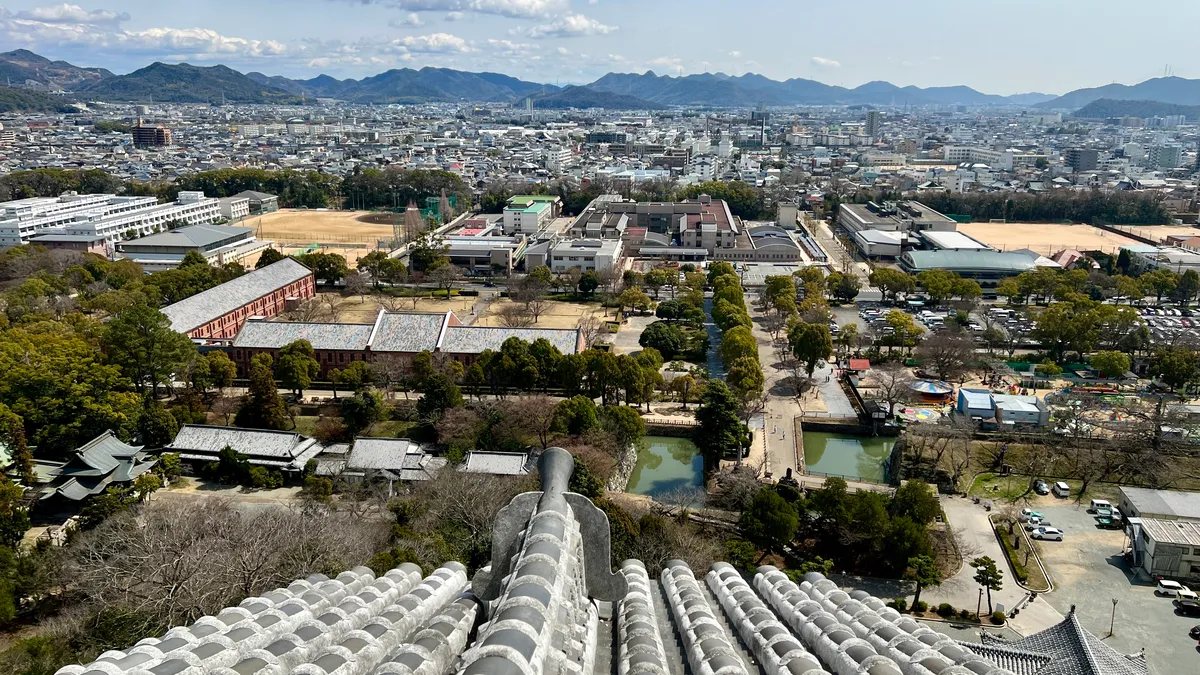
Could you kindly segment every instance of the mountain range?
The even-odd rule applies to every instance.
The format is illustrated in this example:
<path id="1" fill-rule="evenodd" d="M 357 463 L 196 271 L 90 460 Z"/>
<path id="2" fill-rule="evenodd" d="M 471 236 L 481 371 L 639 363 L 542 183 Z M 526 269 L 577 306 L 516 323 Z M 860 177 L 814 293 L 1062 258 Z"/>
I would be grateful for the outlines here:
<path id="1" fill-rule="evenodd" d="M 703 105 L 723 107 L 741 107 L 758 104 L 774 105 L 1028 105 L 1054 98 L 1044 94 L 1023 94 L 1012 97 L 985 94 L 964 86 L 921 88 L 913 86 L 902 87 L 881 81 L 871 82 L 852 89 L 824 84 L 813 80 L 795 78 L 781 82 L 756 74 L 732 76 L 721 73 L 694 74 L 680 77 L 661 76 L 649 71 L 641 75 L 611 73 L 586 86 L 592 89 L 631 96 L 666 105 Z"/>
<path id="2" fill-rule="evenodd" d="M 1174 115 L 1183 115 L 1189 120 L 1200 119 L 1200 105 L 1183 105 L 1154 101 L 1132 100 L 1098 99 L 1087 104 L 1073 113 L 1074 118 L 1097 119 L 1131 116 L 1143 118 Z"/>
<path id="3" fill-rule="evenodd" d="M 111 72 L 102 68 L 86 68 L 78 67 L 64 61 L 53 61 L 25 49 L 19 49 L 0 53 L 0 77 L 8 86 L 18 87 L 33 83 L 51 88 L 72 91 L 113 76 Z"/>
<path id="4" fill-rule="evenodd" d="M 1200 79 L 1189 79 L 1177 77 L 1163 77 L 1147 80 L 1135 85 L 1127 85 L 1115 83 L 1093 88 L 1075 90 L 1055 99 L 1036 104 L 1040 108 L 1078 109 L 1100 99 L 1118 100 L 1151 101 L 1181 105 L 1200 105 Z"/>
<path id="5" fill-rule="evenodd" d="M 484 72 L 475 73 L 443 68 L 395 69 L 360 79 L 339 79 L 323 74 L 310 79 L 294 79 L 254 72 L 244 74 L 227 67 L 156 63 L 119 77 L 102 68 L 83 68 L 22 49 L 0 53 L 0 75 L 15 87 L 31 85 L 74 92 L 82 100 L 187 102 L 298 103 L 309 98 L 331 98 L 362 104 L 445 102 L 518 102 L 530 96 L 543 108 L 600 107 L 619 109 L 654 109 L 672 106 L 738 107 L 804 105 L 917 106 L 982 105 L 1033 107 L 1077 110 L 1099 100 L 1150 102 L 1189 106 L 1200 105 L 1200 81 L 1174 77 L 1157 78 L 1134 85 L 1113 84 L 1076 90 L 1060 96 L 1033 93 L 1004 96 L 983 93 L 966 86 L 934 87 L 899 86 L 880 80 L 849 89 L 798 77 L 779 82 L 758 74 L 732 76 L 717 72 L 674 77 L 647 73 L 610 73 L 589 84 L 564 88 L 521 80 L 504 74 Z"/>

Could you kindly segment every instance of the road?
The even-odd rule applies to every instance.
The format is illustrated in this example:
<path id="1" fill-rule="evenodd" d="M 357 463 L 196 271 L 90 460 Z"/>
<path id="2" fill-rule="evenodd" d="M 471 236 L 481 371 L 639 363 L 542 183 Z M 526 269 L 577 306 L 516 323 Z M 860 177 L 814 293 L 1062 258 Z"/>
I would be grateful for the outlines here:
<path id="1" fill-rule="evenodd" d="M 921 599 L 933 606 L 946 602 L 959 609 L 975 610 L 979 603 L 980 586 L 974 580 L 975 570 L 969 566 L 970 559 L 982 556 L 991 557 L 1003 573 L 1002 590 L 992 591 L 992 602 L 1009 611 L 1027 598 L 1028 593 L 1016 583 L 1011 574 L 1003 551 L 993 532 L 985 508 L 969 499 L 960 497 L 943 497 L 942 505 L 947 521 L 958 536 L 964 563 L 958 572 L 940 585 L 923 591 Z M 1010 620 L 1010 627 L 1024 635 L 1042 630 L 1060 622 L 1064 617 L 1040 597 L 1022 609 L 1017 617 Z M 982 609 L 986 613 L 988 601 L 984 595 Z"/>
<path id="2" fill-rule="evenodd" d="M 761 324 L 762 315 L 752 311 L 752 333 L 758 342 L 759 358 L 764 374 L 764 390 L 768 394 L 762 417 L 762 432 L 756 431 L 756 440 L 746 461 L 752 464 L 761 465 L 763 474 L 767 477 L 778 479 L 786 475 L 789 469 L 794 473 L 798 473 L 796 451 L 792 420 L 803 412 L 791 389 L 785 381 L 789 374 L 788 370 L 781 365 L 776 355 L 771 335 L 764 330 Z M 759 435 L 764 438 L 766 442 L 759 442 Z"/>

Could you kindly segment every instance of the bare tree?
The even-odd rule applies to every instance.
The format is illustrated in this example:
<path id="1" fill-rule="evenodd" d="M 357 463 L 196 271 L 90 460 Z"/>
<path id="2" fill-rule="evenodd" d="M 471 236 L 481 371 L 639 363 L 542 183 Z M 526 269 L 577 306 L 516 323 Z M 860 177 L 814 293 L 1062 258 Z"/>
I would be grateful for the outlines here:
<path id="1" fill-rule="evenodd" d="M 549 396 L 543 395 L 521 396 L 508 402 L 508 413 L 513 419 L 518 420 L 522 426 L 535 436 L 543 449 L 548 447 L 555 434 L 553 430 L 557 402 Z"/>
<path id="2" fill-rule="evenodd" d="M 337 322 L 341 314 L 343 302 L 341 297 L 333 293 L 324 293 L 319 296 L 321 304 L 324 308 L 329 321 L 333 322 Z"/>
<path id="3" fill-rule="evenodd" d="M 513 328 L 526 328 L 532 326 L 535 320 L 526 305 L 514 302 L 510 302 L 501 306 L 497 313 L 500 323 L 506 327 Z"/>
<path id="4" fill-rule="evenodd" d="M 577 325 L 583 336 L 584 346 L 585 349 L 591 348 L 595 343 L 596 338 L 603 332 L 604 324 L 600 319 L 593 315 L 589 315 L 580 319 Z"/>
<path id="5" fill-rule="evenodd" d="M 224 425 L 228 426 L 230 423 L 230 419 L 240 406 L 241 402 L 240 397 L 220 396 L 213 401 L 211 408 L 212 412 L 217 415 L 222 416 Z"/>
<path id="6" fill-rule="evenodd" d="M 947 330 L 939 331 L 923 341 L 917 349 L 917 355 L 925 364 L 925 368 L 933 371 L 939 378 L 949 381 L 958 379 L 967 371 L 967 364 L 974 355 L 974 345 L 970 337 L 961 331 Z"/>
<path id="7" fill-rule="evenodd" d="M 911 370 L 899 363 L 893 362 L 888 362 L 871 368 L 871 380 L 875 387 L 876 397 L 888 404 L 889 415 L 894 413 L 896 405 L 910 400 L 912 393 L 911 385 L 915 382 Z"/>
<path id="8" fill-rule="evenodd" d="M 351 273 L 344 280 L 344 290 L 349 295 L 360 295 L 360 304 L 365 303 L 365 295 L 372 286 L 363 274 Z"/>
<path id="9" fill-rule="evenodd" d="M 462 272 L 458 267 L 448 264 L 440 266 L 429 272 L 428 276 L 429 280 L 436 284 L 437 288 L 445 291 L 448 300 L 451 296 L 451 291 L 455 285 L 462 280 Z"/>
<path id="10" fill-rule="evenodd" d="M 388 529 L 384 521 L 360 519 L 336 513 L 283 508 L 239 510 L 223 499 L 160 500 L 109 517 L 93 531 L 86 532 L 69 548 L 66 575 L 88 605 L 145 613 L 161 624 L 180 625 L 267 590 L 319 570 L 346 569 L 366 560 L 385 543 Z"/>

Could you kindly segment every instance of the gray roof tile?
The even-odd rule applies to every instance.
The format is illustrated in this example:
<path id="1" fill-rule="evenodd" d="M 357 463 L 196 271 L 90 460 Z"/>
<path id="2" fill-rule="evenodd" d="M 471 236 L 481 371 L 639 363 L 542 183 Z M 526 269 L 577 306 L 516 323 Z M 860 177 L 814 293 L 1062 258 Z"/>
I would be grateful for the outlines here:
<path id="1" fill-rule="evenodd" d="M 260 269 L 249 272 L 242 276 L 163 308 L 162 312 L 170 319 L 173 329 L 182 333 L 190 331 L 307 276 L 312 273 L 309 269 L 294 259 L 289 257 Z"/>
<path id="2" fill-rule="evenodd" d="M 378 327 L 371 345 L 372 351 L 381 352 L 416 353 L 435 349 L 444 324 L 447 319 L 447 314 L 415 313 L 385 313 L 378 322 Z"/>
<path id="3" fill-rule="evenodd" d="M 361 351 L 367 348 L 372 328 L 372 324 L 271 322 L 265 321 L 248 321 L 235 338 L 233 346 L 242 348 L 277 349 L 298 340 L 307 340 L 315 350 L 348 350 Z"/>

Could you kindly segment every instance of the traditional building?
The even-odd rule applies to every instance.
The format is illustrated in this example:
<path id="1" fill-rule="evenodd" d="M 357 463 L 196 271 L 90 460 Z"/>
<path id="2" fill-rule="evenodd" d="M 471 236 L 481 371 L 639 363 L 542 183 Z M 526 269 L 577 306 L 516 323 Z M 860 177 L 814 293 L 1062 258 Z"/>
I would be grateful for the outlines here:
<path id="1" fill-rule="evenodd" d="M 749 581 L 734 566 L 718 562 L 700 578 L 681 560 L 668 560 L 660 571 L 630 559 L 613 572 L 608 517 L 586 497 L 567 491 L 574 460 L 565 450 L 550 447 L 539 460 L 540 491 L 519 494 L 496 516 L 491 561 L 469 580 L 464 565 L 449 561 L 422 580 L 420 567 L 408 562 L 378 577 L 362 566 L 331 578 L 319 573 L 268 592 L 122 651 L 109 651 L 91 666 L 64 666 L 57 674 L 126 673 L 244 675 L 558 675 L 932 675 L 1147 675 L 1145 657 L 1121 655 L 1086 631 L 1072 612 L 1062 624 L 1015 642 L 972 643 L 955 640 L 899 612 L 863 590 L 847 592 L 819 573 L 806 574 L 799 584 L 773 566 L 760 567 Z"/>
<path id="2" fill-rule="evenodd" d="M 315 281 L 312 271 L 294 259 L 289 257 L 163 308 L 162 312 L 171 320 L 172 328 L 194 339 L 230 339 L 236 336 L 249 317 L 270 318 L 315 295 Z"/>
<path id="3" fill-rule="evenodd" d="M 132 446 L 121 441 L 110 431 L 106 431 L 99 436 L 74 451 L 73 456 L 64 463 L 41 461 L 35 462 L 35 473 L 48 483 L 41 492 L 40 499 L 45 500 L 60 498 L 72 501 L 80 501 L 103 492 L 110 486 L 130 487 L 137 477 L 149 471 L 157 464 L 157 460 L 144 451 L 142 446 Z"/>

